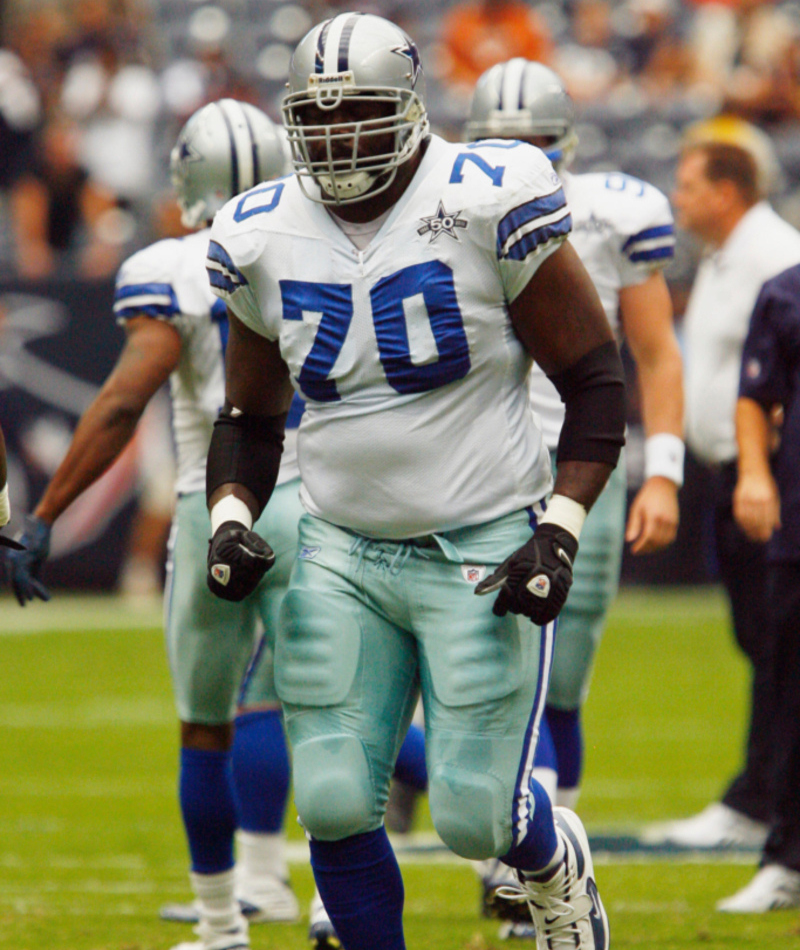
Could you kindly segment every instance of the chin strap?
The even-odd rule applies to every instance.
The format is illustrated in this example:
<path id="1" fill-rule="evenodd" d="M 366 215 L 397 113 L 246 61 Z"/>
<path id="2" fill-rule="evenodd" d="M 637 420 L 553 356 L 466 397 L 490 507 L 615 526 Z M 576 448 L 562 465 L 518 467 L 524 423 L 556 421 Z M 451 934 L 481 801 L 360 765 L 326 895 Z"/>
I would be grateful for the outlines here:
<path id="1" fill-rule="evenodd" d="M 367 192 L 377 180 L 377 176 L 365 171 L 357 171 L 336 178 L 326 175 L 318 175 L 321 189 L 329 196 L 334 198 L 343 199 L 359 197 Z"/>

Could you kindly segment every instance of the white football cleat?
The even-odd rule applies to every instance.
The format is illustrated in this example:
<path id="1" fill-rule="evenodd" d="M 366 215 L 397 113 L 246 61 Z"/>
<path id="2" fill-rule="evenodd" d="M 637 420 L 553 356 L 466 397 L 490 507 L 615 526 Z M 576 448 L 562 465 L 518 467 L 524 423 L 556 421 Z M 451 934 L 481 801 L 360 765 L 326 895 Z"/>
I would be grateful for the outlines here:
<path id="1" fill-rule="evenodd" d="M 242 916 L 233 928 L 222 931 L 211 927 L 207 922 L 201 922 L 195 929 L 195 933 L 202 939 L 194 942 L 183 942 L 175 946 L 171 950 L 250 950 L 247 922 Z"/>
<path id="2" fill-rule="evenodd" d="M 252 889 L 244 890 L 237 895 L 242 912 L 250 923 L 275 922 L 296 922 L 300 917 L 300 908 L 296 897 L 289 883 L 276 877 L 258 879 L 257 886 Z"/>
<path id="3" fill-rule="evenodd" d="M 766 841 L 769 829 L 766 824 L 756 821 L 720 802 L 709 804 L 701 813 L 691 817 L 652 827 L 643 834 L 642 839 L 649 844 L 665 843 L 687 848 L 732 848 L 739 847 L 760 850 Z"/>
<path id="4" fill-rule="evenodd" d="M 289 883 L 276 877 L 268 877 L 259 880 L 257 888 L 237 895 L 241 912 L 250 923 L 293 922 L 299 921 L 300 913 L 298 901 Z M 198 901 L 188 903 L 165 904 L 159 911 L 160 919 L 182 923 L 197 923 L 200 918 Z"/>
<path id="5" fill-rule="evenodd" d="M 586 833 L 580 820 L 574 812 L 558 806 L 553 808 L 557 834 L 565 846 L 565 857 L 546 880 L 538 880 L 524 874 L 519 874 L 519 884 L 515 887 L 501 888 L 499 894 L 511 900 L 526 901 L 532 918 L 539 950 L 555 950 L 560 947 L 575 950 L 607 950 L 609 941 L 609 927 L 606 913 L 598 893 L 593 874 L 593 866 Z"/>
<path id="6" fill-rule="evenodd" d="M 742 889 L 732 896 L 718 902 L 716 906 L 718 911 L 730 913 L 764 913 L 771 910 L 800 907 L 800 872 L 778 864 L 768 864 L 761 868 L 752 880 Z"/>

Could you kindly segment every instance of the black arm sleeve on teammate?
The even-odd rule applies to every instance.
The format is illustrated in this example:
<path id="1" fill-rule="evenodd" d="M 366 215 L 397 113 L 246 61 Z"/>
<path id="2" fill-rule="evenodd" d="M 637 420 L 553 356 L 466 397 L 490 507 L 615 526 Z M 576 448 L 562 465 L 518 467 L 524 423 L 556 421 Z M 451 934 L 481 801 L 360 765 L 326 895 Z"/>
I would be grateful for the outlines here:
<path id="1" fill-rule="evenodd" d="M 625 438 L 625 383 L 624 370 L 616 342 L 610 341 L 588 352 L 570 368 L 549 377 L 565 403 L 566 413 L 559 440 L 557 455 L 558 461 L 592 461 L 616 466 Z"/>
<path id="2" fill-rule="evenodd" d="M 206 493 L 208 502 L 216 489 L 227 483 L 238 483 L 247 488 L 258 501 L 260 515 L 269 500 L 277 481 L 282 453 L 287 413 L 271 416 L 257 416 L 235 410 L 226 399 L 225 406 L 215 423 L 208 455 L 206 475 Z"/>

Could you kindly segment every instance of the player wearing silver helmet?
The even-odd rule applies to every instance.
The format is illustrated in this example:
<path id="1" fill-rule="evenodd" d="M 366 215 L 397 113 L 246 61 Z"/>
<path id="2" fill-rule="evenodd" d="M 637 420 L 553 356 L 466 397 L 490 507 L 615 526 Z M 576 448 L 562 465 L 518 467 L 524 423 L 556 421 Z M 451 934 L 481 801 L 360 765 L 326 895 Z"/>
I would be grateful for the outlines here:
<path id="1" fill-rule="evenodd" d="M 609 607 L 617 591 L 624 539 L 631 543 L 634 555 L 657 550 L 674 540 L 678 522 L 678 492 L 683 476 L 683 414 L 681 358 L 673 327 L 671 303 L 663 272 L 674 251 L 673 221 L 667 198 L 653 186 L 620 173 L 570 174 L 567 169 L 577 145 L 574 104 L 559 76 L 540 63 L 516 59 L 491 67 L 476 84 L 464 138 L 471 142 L 493 139 L 525 140 L 542 148 L 559 172 L 573 218 L 571 241 L 595 284 L 608 319 L 619 341 L 624 335 L 636 363 L 645 433 L 645 481 L 634 499 L 625 525 L 626 484 L 623 464 L 616 469 L 584 524 L 570 597 L 561 613 L 540 745 L 534 772 L 558 803 L 574 807 L 578 795 L 582 753 L 580 710 L 587 694 L 593 661 Z M 541 368 L 534 364 L 529 382 L 533 407 L 540 416 L 547 445 L 555 454 L 565 414 L 560 397 Z M 492 897 L 505 876 L 501 867 L 485 866 L 485 907 L 514 921 L 514 909 Z"/>
<path id="2" fill-rule="evenodd" d="M 295 802 L 310 843 L 315 880 L 342 944 L 350 950 L 404 950 L 402 877 L 382 823 L 395 757 L 421 692 L 426 722 L 431 814 L 438 832 L 453 851 L 473 859 L 499 857 L 518 870 L 517 897 L 529 905 L 542 945 L 607 950 L 608 924 L 594 881 L 587 837 L 575 813 L 554 807 L 531 772 L 551 657 L 555 619 L 567 594 L 582 521 L 616 464 L 624 430 L 624 388 L 619 354 L 591 281 L 569 243 L 570 217 L 559 179 L 543 153 L 525 144 L 453 145 L 428 132 L 421 64 L 414 42 L 398 26 L 373 15 L 342 13 L 313 28 L 294 51 L 284 112 L 297 175 L 244 193 L 221 209 L 212 228 L 207 269 L 213 288 L 228 305 L 230 325 L 225 408 L 215 428 L 208 459 L 209 506 L 215 530 L 209 554 L 210 585 L 247 590 L 267 569 L 249 529 L 270 497 L 279 466 L 284 414 L 295 390 L 308 400 L 297 440 L 302 477 L 299 551 L 283 606 L 276 645 L 276 682 L 292 747 Z M 552 486 L 549 456 L 530 406 L 526 381 L 533 354 L 553 378 L 567 406 L 553 497 L 546 513 L 540 503 Z"/>
<path id="3" fill-rule="evenodd" d="M 279 131 L 264 113 L 248 104 L 226 98 L 203 107 L 187 121 L 171 154 L 171 174 L 185 225 L 199 230 L 182 238 L 158 241 L 124 261 L 117 278 L 113 310 L 127 337 L 118 363 L 79 423 L 70 447 L 33 514 L 27 518 L 23 538 L 29 549 L 9 559 L 10 580 L 21 605 L 34 598 L 50 599 L 39 577 L 48 553 L 51 526 L 61 513 L 106 470 L 127 445 L 149 400 L 169 379 L 178 462 L 176 512 L 169 545 L 165 615 L 167 645 L 181 730 L 180 803 L 191 856 L 191 876 L 199 918 L 199 941 L 179 944 L 180 950 L 231 950 L 249 946 L 247 922 L 235 897 L 239 896 L 264 919 L 296 919 L 298 905 L 287 883 L 280 831 L 261 838 L 244 830 L 240 843 L 240 865 L 268 866 L 272 874 L 258 876 L 258 890 L 251 890 L 246 872 L 234 893 L 233 840 L 236 823 L 230 773 L 232 725 L 239 693 L 262 626 L 266 633 L 242 693 L 242 706 L 272 716 L 276 740 L 275 781 L 262 790 L 282 817 L 288 785 L 288 764 L 272 677 L 272 637 L 295 548 L 300 511 L 294 429 L 287 428 L 286 445 L 275 497 L 257 525 L 271 539 L 275 567 L 251 598 L 240 603 L 224 602 L 207 589 L 205 555 L 209 532 L 205 495 L 205 466 L 213 425 L 224 399 L 224 359 L 228 328 L 225 308 L 210 291 L 205 271 L 209 224 L 220 207 L 235 194 L 283 173 L 288 158 Z"/>

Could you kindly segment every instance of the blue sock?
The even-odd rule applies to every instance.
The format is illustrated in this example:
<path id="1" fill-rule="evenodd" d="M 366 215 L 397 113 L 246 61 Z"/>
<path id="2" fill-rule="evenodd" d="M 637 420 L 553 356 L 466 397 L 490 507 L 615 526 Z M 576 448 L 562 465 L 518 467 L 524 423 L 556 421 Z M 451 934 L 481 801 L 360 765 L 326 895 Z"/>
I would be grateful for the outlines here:
<path id="1" fill-rule="evenodd" d="M 290 764 L 280 710 L 262 710 L 242 714 L 236 717 L 232 754 L 233 788 L 237 810 L 239 827 L 249 832 L 275 834 L 282 830 L 290 782 Z"/>
<path id="2" fill-rule="evenodd" d="M 546 715 L 549 726 L 558 766 L 558 787 L 569 788 L 578 788 L 581 779 L 583 759 L 583 745 L 580 710 L 562 710 L 547 706 Z"/>
<path id="3" fill-rule="evenodd" d="M 334 842 L 310 840 L 311 862 L 317 887 L 338 936 L 347 950 L 373 950 L 378 942 L 382 950 L 405 950 L 402 921 L 404 890 L 401 874 L 385 830 L 381 828 Z"/>
<path id="4" fill-rule="evenodd" d="M 539 736 L 535 752 L 534 763 L 534 768 L 549 768 L 558 774 L 558 763 L 554 744 L 548 720 L 547 712 L 541 717 Z"/>
<path id="5" fill-rule="evenodd" d="M 233 868 L 233 840 L 236 824 L 231 777 L 230 754 L 226 752 L 182 748 L 180 755 L 179 799 L 190 852 L 192 870 L 197 873 L 213 875 Z"/>
<path id="6" fill-rule="evenodd" d="M 413 723 L 409 729 L 398 755 L 395 766 L 394 775 L 398 780 L 423 792 L 427 789 L 428 779 L 425 757 L 425 742 L 423 729 Z"/>
<path id="7" fill-rule="evenodd" d="M 526 836 L 518 845 L 514 845 L 505 855 L 501 856 L 502 861 L 510 866 L 521 870 L 534 872 L 544 869 L 552 860 L 558 845 L 550 798 L 537 780 L 531 778 L 530 787 L 533 798 L 533 813 L 530 817 Z"/>

